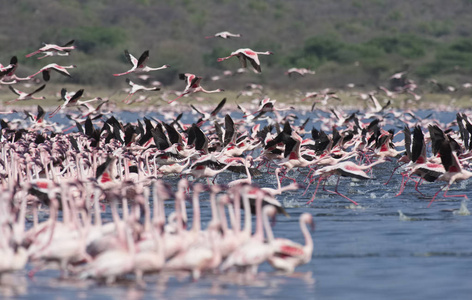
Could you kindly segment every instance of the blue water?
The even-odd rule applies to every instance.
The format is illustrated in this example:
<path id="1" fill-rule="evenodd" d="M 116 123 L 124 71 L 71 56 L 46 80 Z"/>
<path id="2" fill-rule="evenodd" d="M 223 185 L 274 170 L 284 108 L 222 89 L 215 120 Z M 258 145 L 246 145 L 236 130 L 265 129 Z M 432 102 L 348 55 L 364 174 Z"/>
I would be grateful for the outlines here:
<path id="1" fill-rule="evenodd" d="M 360 207 L 353 207 L 349 201 L 320 189 L 314 202 L 309 207 L 305 204 L 311 197 L 315 186 L 311 186 L 306 196 L 301 196 L 303 190 L 285 193 L 277 198 L 285 205 L 291 217 L 279 216 L 273 229 L 275 236 L 289 238 L 300 243 L 304 242 L 298 226 L 298 216 L 304 212 L 313 213 L 317 228 L 312 234 L 315 246 L 311 262 L 296 269 L 296 273 L 288 276 L 275 273 L 268 264 L 263 264 L 255 281 L 241 284 L 226 276 L 209 274 L 194 283 L 187 277 L 179 278 L 154 275 L 145 277 L 146 287 L 137 286 L 132 280 L 119 282 L 111 286 L 100 285 L 93 281 L 59 280 L 59 272 L 55 270 L 40 271 L 32 281 L 25 276 L 31 265 L 24 271 L 8 276 L 0 288 L 0 296 L 13 295 L 20 299 L 181 299 L 187 298 L 198 299 L 416 299 L 469 299 L 472 291 L 472 217 L 454 214 L 450 209 L 459 209 L 462 198 L 445 198 L 438 196 L 437 200 L 427 209 L 430 199 L 443 184 L 437 183 L 424 183 L 419 188 L 427 197 L 422 196 L 414 190 L 414 184 L 409 182 L 402 196 L 395 197 L 401 182 L 401 176 L 397 173 L 388 185 L 384 185 L 396 163 L 392 161 L 374 167 L 372 180 L 364 181 L 341 180 L 339 191 L 359 203 Z M 451 189 L 449 195 L 465 194 L 471 198 L 470 181 L 455 184 Z M 276 187 L 274 175 L 254 178 L 260 186 Z M 210 218 L 209 202 L 202 200 L 202 221 L 205 225 Z M 236 179 L 237 175 L 225 173 L 218 177 L 217 182 L 225 182 Z M 455 113 L 436 114 L 443 123 L 455 118 Z M 307 172 L 301 174 L 292 170 L 290 174 L 302 182 Z M 410 219 L 406 221 L 399 219 L 399 209 Z M 327 189 L 334 189 L 335 180 L 328 180 Z M 177 178 L 167 178 L 175 188 Z M 166 208 L 168 212 L 172 210 L 172 205 Z M 420 112 L 424 116 L 430 112 Z M 201 199 L 208 198 L 205 193 Z M 291 181 L 285 180 L 284 185 Z M 11 280 L 12 284 L 4 283 Z"/>

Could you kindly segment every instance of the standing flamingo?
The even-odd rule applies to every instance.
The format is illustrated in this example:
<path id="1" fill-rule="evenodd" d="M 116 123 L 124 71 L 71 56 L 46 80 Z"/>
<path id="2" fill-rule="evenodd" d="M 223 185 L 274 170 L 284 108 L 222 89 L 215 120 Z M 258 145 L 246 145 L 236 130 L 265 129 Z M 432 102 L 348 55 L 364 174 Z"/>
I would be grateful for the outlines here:
<path id="1" fill-rule="evenodd" d="M 240 61 L 241 65 L 244 69 L 247 65 L 247 64 L 246 60 L 250 60 L 249 61 L 253 67 L 256 73 L 260 73 L 261 71 L 260 61 L 259 60 L 258 55 L 271 55 L 274 53 L 270 51 L 260 52 L 254 51 L 248 48 L 241 48 L 231 53 L 231 55 L 226 57 L 220 58 L 217 59 L 218 62 L 228 59 L 234 56 L 238 57 Z"/>
<path id="2" fill-rule="evenodd" d="M 187 73 L 182 73 L 178 75 L 181 80 L 185 80 L 187 85 L 186 86 L 185 90 L 181 93 L 181 95 L 176 98 L 172 100 L 168 101 L 169 104 L 175 101 L 188 94 L 200 92 L 207 93 L 215 93 L 225 91 L 222 89 L 210 90 L 206 90 L 202 87 L 200 85 L 202 78 L 193 74 Z"/>
<path id="3" fill-rule="evenodd" d="M 129 70 L 125 72 L 116 74 L 113 74 L 113 76 L 119 76 L 126 75 L 132 73 L 140 73 L 160 70 L 165 69 L 171 67 L 168 65 L 164 65 L 160 67 L 154 68 L 150 67 L 146 65 L 147 61 L 149 58 L 149 50 L 144 51 L 141 56 L 137 59 L 126 50 L 125 51 L 125 55 L 127 59 L 132 66 L 133 67 Z"/>
<path id="4" fill-rule="evenodd" d="M 276 211 L 274 207 L 268 205 L 264 207 L 264 214 L 262 211 L 262 200 L 264 196 L 263 192 L 256 188 L 253 188 L 249 186 L 249 188 L 256 190 L 247 192 L 256 192 L 256 229 L 254 235 L 245 243 L 228 256 L 221 266 L 221 270 L 225 271 L 234 266 L 240 267 L 250 271 L 254 276 L 257 272 L 258 266 L 272 256 L 274 252 L 271 237 L 273 237 L 268 220 L 269 215 L 274 215 Z M 266 232 L 269 240 L 268 243 L 264 243 L 264 228 Z"/>
<path id="5" fill-rule="evenodd" d="M 303 213 L 299 219 L 300 228 L 305 239 L 305 245 L 298 244 L 288 239 L 280 238 L 276 238 L 273 243 L 275 250 L 274 255 L 269 259 L 269 263 L 275 268 L 293 274 L 294 268 L 302 264 L 306 264 L 311 261 L 311 257 L 313 252 L 313 240 L 307 228 L 307 224 L 310 224 L 314 230 L 314 225 L 313 216 L 308 213 Z"/>

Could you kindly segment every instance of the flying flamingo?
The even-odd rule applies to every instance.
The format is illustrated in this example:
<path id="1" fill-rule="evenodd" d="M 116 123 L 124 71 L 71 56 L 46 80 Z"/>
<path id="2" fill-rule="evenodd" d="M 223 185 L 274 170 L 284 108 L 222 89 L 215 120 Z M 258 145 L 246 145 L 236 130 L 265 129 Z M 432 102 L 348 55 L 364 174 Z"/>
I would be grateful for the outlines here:
<path id="1" fill-rule="evenodd" d="M 42 47 L 35 51 L 31 53 L 26 55 L 26 57 L 30 57 L 43 52 L 53 51 L 58 52 L 58 51 L 65 52 L 69 52 L 75 48 L 74 44 L 73 46 L 74 40 L 72 40 L 62 46 L 60 46 L 53 44 L 49 44 L 43 43 L 43 47 Z"/>
<path id="2" fill-rule="evenodd" d="M 443 165 L 446 172 L 438 177 L 438 180 L 447 182 L 447 185 L 441 188 L 433 197 L 428 206 L 429 207 L 435 199 L 439 192 L 445 188 L 445 191 L 443 197 L 463 197 L 466 199 L 468 199 L 467 195 L 446 195 L 450 187 L 454 182 L 459 181 L 465 180 L 472 177 L 472 172 L 463 169 L 456 155 L 452 150 L 450 142 L 445 138 L 440 145 L 439 153 L 441 160 L 442 165 Z"/>
<path id="3" fill-rule="evenodd" d="M 165 69 L 171 67 L 168 65 L 164 65 L 160 67 L 154 68 L 147 66 L 146 64 L 149 58 L 149 50 L 144 51 L 141 56 L 137 59 L 126 50 L 124 51 L 127 59 L 132 66 L 133 67 L 129 70 L 125 72 L 116 74 L 113 74 L 113 76 L 119 76 L 126 75 L 132 73 L 140 73 L 160 70 Z"/>
<path id="4" fill-rule="evenodd" d="M 33 99 L 36 100 L 40 100 L 47 99 L 43 96 L 39 97 L 34 96 L 35 93 L 42 91 L 45 87 L 46 85 L 44 84 L 32 92 L 28 93 L 20 91 L 14 88 L 10 85 L 9 88 L 12 92 L 19 96 L 19 97 L 6 103 L 10 103 L 18 101 L 24 101 Z"/>
<path id="5" fill-rule="evenodd" d="M 260 73 L 261 72 L 261 68 L 259 60 L 258 55 L 271 55 L 274 53 L 270 51 L 260 52 L 254 51 L 248 48 L 241 48 L 231 53 L 231 55 L 226 57 L 220 58 L 217 59 L 218 62 L 228 59 L 234 56 L 236 56 L 240 59 L 241 66 L 245 68 L 247 64 L 246 60 L 250 60 L 249 61 L 253 67 L 256 73 Z"/>
<path id="6" fill-rule="evenodd" d="M 64 87 L 61 91 L 61 97 L 64 102 L 64 103 L 56 108 L 53 112 L 49 114 L 49 119 L 53 116 L 58 112 L 63 109 L 67 107 L 74 106 L 78 104 L 78 101 L 82 96 L 84 92 L 84 89 L 80 89 L 80 90 L 71 95 L 67 93 L 67 91 Z"/>
<path id="7" fill-rule="evenodd" d="M 65 76 L 70 77 L 71 77 L 70 73 L 66 70 L 72 68 L 76 68 L 76 65 L 62 66 L 61 66 L 57 64 L 53 63 L 45 66 L 40 69 L 40 70 L 33 74 L 28 76 L 28 78 L 32 78 L 36 76 L 38 74 L 42 72 L 43 73 L 43 77 L 45 81 L 49 81 L 50 77 L 50 70 L 53 70 Z"/>
<path id="8" fill-rule="evenodd" d="M 306 68 L 289 68 L 285 73 L 286 76 L 287 74 L 290 78 L 293 74 L 298 74 L 302 76 L 305 76 L 307 74 L 315 74 L 315 71 L 310 70 Z"/>
<path id="9" fill-rule="evenodd" d="M 169 104 L 175 101 L 188 94 L 200 92 L 207 93 L 215 93 L 225 91 L 222 89 L 210 90 L 206 90 L 202 87 L 200 85 L 202 78 L 193 74 L 187 73 L 182 73 L 178 75 L 181 80 L 185 80 L 187 85 L 186 86 L 185 90 L 181 93 L 181 95 L 176 98 L 172 100 L 168 101 Z"/>
<path id="10" fill-rule="evenodd" d="M 41 59 L 48 57 L 57 56 L 68 56 L 72 53 L 71 52 L 67 52 L 53 51 L 45 51 L 41 53 L 44 55 L 42 56 L 37 58 L 38 60 Z"/>
<path id="11" fill-rule="evenodd" d="M 314 230 L 313 216 L 308 213 L 303 213 L 299 219 L 300 228 L 305 239 L 305 245 L 298 244 L 288 239 L 282 238 L 276 238 L 273 243 L 275 250 L 275 252 L 273 256 L 269 258 L 269 263 L 275 268 L 289 273 L 293 273 L 295 268 L 296 267 L 302 264 L 306 264 L 311 261 L 311 257 L 313 252 L 313 241 L 306 224 L 310 224 Z"/>
<path id="12" fill-rule="evenodd" d="M 233 37 L 240 37 L 243 35 L 239 34 L 234 34 L 227 31 L 222 31 L 224 32 L 219 32 L 215 34 L 212 36 L 208 36 L 204 37 L 207 39 L 211 38 L 218 37 L 225 39 Z"/>
<path id="13" fill-rule="evenodd" d="M 131 88 L 128 95 L 123 101 L 123 102 L 127 103 L 126 101 L 133 95 L 137 92 L 142 90 L 145 91 L 158 91 L 161 89 L 157 87 L 146 87 L 142 85 L 136 84 L 133 82 L 128 78 L 126 78 L 126 82 L 131 86 Z"/>
<path id="14" fill-rule="evenodd" d="M 352 202 L 353 204 L 358 205 L 358 203 L 337 191 L 339 182 L 341 176 L 346 177 L 350 177 L 363 180 L 370 179 L 372 178 L 363 171 L 372 167 L 378 164 L 385 162 L 385 158 L 381 158 L 374 162 L 369 165 L 360 166 L 351 161 L 346 161 L 339 163 L 335 165 L 330 165 L 322 168 L 315 171 L 315 176 L 320 175 L 318 183 L 312 198 L 306 203 L 308 204 L 312 203 L 314 200 L 321 180 L 330 176 L 334 175 L 338 175 L 337 183 L 334 191 L 327 191 L 336 194 Z"/>

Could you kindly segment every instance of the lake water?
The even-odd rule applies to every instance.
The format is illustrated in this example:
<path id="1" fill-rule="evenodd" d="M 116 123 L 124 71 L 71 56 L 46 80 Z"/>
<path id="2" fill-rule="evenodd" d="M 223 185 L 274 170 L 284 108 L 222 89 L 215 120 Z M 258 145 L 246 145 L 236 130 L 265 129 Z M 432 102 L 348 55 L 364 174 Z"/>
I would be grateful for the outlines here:
<path id="1" fill-rule="evenodd" d="M 0 296 L 26 299 L 201 299 L 368 299 L 469 299 L 472 291 L 472 217 L 455 213 L 450 209 L 459 209 L 463 198 L 445 198 L 441 196 L 428 208 L 429 200 L 443 184 L 437 183 L 424 183 L 419 188 L 427 197 L 421 196 L 410 182 L 401 196 L 395 197 L 401 182 L 401 176 L 396 174 L 388 185 L 384 185 L 397 163 L 389 162 L 374 167 L 372 180 L 356 181 L 346 178 L 341 179 L 339 191 L 359 203 L 359 207 L 353 207 L 349 201 L 320 189 L 314 202 L 309 207 L 305 204 L 311 197 L 315 186 L 311 186 L 307 194 L 302 196 L 303 190 L 285 193 L 277 198 L 285 205 L 290 217 L 279 216 L 273 229 L 275 236 L 289 238 L 300 243 L 304 243 L 298 224 L 299 214 L 309 212 L 315 217 L 316 229 L 312 234 L 315 246 L 310 264 L 299 267 L 293 275 L 276 274 L 268 263 L 261 265 L 256 280 L 243 284 L 225 275 L 205 275 L 195 283 L 187 277 L 180 278 L 155 275 L 145 277 L 146 287 L 138 286 L 132 280 L 117 283 L 110 286 L 99 285 L 95 281 L 59 280 L 59 272 L 55 270 L 40 271 L 31 281 L 26 275 L 30 265 L 23 271 L 5 277 L 0 288 Z M 465 194 L 471 198 L 470 181 L 454 184 L 450 191 L 450 195 Z M 261 186 L 276 187 L 274 174 L 253 179 Z M 202 222 L 204 227 L 210 218 L 209 201 L 202 200 Z M 217 182 L 226 182 L 238 178 L 237 175 L 225 173 L 218 177 Z M 435 114 L 445 123 L 455 117 L 455 113 Z M 302 182 L 307 174 L 292 170 L 290 174 Z M 334 189 L 335 180 L 328 180 L 327 189 Z M 177 178 L 166 179 L 175 189 Z M 111 219 L 109 209 L 103 217 Z M 200 199 L 208 199 L 208 195 L 204 193 Z M 399 209 L 405 215 L 400 219 Z M 288 184 L 290 180 L 284 180 L 283 185 Z M 166 212 L 173 210 L 170 204 Z M 430 112 L 420 112 L 425 115 Z"/>

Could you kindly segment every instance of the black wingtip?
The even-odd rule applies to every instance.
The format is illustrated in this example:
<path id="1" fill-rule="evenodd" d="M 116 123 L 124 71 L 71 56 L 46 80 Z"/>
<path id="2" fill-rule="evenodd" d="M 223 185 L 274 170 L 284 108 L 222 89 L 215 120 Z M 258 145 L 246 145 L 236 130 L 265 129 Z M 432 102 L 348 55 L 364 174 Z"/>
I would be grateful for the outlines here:
<path id="1" fill-rule="evenodd" d="M 181 73 L 178 75 L 180 80 L 185 80 L 186 76 L 184 73 Z"/>

